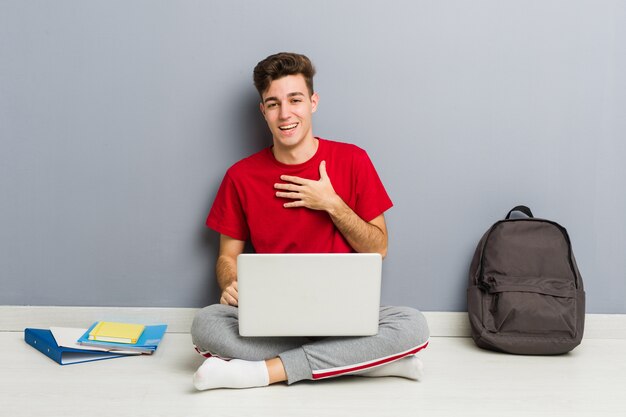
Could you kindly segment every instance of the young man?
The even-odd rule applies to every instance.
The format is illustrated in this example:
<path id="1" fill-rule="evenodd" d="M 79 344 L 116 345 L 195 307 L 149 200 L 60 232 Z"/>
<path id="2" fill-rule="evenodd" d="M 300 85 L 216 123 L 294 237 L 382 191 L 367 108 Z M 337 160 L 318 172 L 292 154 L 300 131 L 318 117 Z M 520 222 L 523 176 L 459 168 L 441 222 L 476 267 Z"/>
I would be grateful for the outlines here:
<path id="1" fill-rule="evenodd" d="M 378 252 L 384 257 L 387 252 L 387 232 L 384 213 L 392 204 L 367 154 L 357 146 L 316 138 L 312 132 L 312 118 L 320 99 L 313 89 L 314 68 L 306 56 L 290 53 L 278 53 L 263 60 L 254 68 L 254 83 L 261 97 L 260 109 L 272 134 L 273 146 L 240 161 L 227 170 L 207 220 L 207 225 L 220 233 L 220 246 L 216 269 L 218 283 L 222 291 L 219 304 L 207 307 L 198 312 L 192 326 L 192 338 L 197 350 L 208 358 L 194 375 L 194 385 L 200 390 L 215 388 L 246 388 L 286 381 L 290 384 L 303 379 L 318 379 L 354 373 L 365 376 L 397 376 L 420 379 L 422 364 L 414 355 L 428 344 L 428 327 L 422 314 L 415 309 L 399 307 L 381 307 L 378 335 L 365 337 L 291 338 L 246 338 L 238 335 L 237 310 L 238 301 L 236 257 L 243 252 L 246 240 L 250 240 L 257 253 L 325 253 Z"/>

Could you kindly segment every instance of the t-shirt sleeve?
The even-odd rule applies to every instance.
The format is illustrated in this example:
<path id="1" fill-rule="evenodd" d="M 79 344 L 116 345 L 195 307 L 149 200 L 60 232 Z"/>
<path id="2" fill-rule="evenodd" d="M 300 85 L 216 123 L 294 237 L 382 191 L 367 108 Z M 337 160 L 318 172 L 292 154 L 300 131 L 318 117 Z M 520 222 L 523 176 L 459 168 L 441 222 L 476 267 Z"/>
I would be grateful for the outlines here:
<path id="1" fill-rule="evenodd" d="M 249 231 L 238 191 L 233 181 L 227 172 L 219 188 L 215 199 L 205 224 L 212 229 L 220 233 L 236 239 L 246 241 L 249 236 Z"/>
<path id="2" fill-rule="evenodd" d="M 367 153 L 363 150 L 356 155 L 355 165 L 357 172 L 355 179 L 355 185 L 357 194 L 355 211 L 364 221 L 369 222 L 393 206 L 393 204 L 384 187 Z"/>

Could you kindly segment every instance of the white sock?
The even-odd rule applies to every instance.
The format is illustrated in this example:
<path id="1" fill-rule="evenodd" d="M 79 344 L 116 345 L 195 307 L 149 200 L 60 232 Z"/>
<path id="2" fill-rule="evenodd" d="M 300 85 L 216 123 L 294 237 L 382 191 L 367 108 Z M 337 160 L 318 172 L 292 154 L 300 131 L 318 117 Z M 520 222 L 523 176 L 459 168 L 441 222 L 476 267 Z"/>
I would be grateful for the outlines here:
<path id="1" fill-rule="evenodd" d="M 204 390 L 218 388 L 247 388 L 265 386 L 269 385 L 269 376 L 266 365 L 264 361 L 247 361 L 236 359 L 227 361 L 213 357 L 209 357 L 197 370 L 193 377 L 194 386 L 199 390 Z"/>
<path id="2" fill-rule="evenodd" d="M 411 355 L 406 357 L 361 373 L 357 373 L 356 375 L 368 377 L 398 376 L 414 380 L 420 380 L 423 376 L 423 365 L 420 359 L 413 355 Z"/>

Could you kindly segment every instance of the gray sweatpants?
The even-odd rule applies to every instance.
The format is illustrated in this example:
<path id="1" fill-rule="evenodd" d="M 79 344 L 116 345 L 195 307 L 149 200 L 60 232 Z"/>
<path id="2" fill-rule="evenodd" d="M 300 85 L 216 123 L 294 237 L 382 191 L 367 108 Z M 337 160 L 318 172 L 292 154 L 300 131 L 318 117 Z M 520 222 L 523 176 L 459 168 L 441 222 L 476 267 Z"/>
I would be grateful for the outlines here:
<path id="1" fill-rule="evenodd" d="M 235 358 L 253 361 L 257 361 L 280 357 L 285 369 L 289 384 L 305 379 L 319 379 L 362 372 L 416 353 L 428 345 L 429 331 L 425 317 L 417 310 L 406 307 L 380 307 L 379 330 L 377 335 L 360 337 L 336 337 L 316 338 L 294 337 L 243 337 L 238 334 L 238 308 L 231 306 L 216 304 L 201 309 L 195 316 L 191 331 L 193 342 L 199 352 L 205 356 L 214 356 L 226 359 Z"/>

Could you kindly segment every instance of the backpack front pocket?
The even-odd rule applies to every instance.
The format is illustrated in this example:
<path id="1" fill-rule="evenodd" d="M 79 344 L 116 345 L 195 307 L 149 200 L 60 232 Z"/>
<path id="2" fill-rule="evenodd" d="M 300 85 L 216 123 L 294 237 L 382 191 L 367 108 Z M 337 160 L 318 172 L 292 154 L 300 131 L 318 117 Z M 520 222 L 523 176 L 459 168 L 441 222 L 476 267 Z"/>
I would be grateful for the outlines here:
<path id="1" fill-rule="evenodd" d="M 497 277 L 491 276 L 483 283 L 483 324 L 488 331 L 503 334 L 535 336 L 548 335 L 554 336 L 560 334 L 565 337 L 576 337 L 576 291 L 572 279 L 535 277 Z"/>

